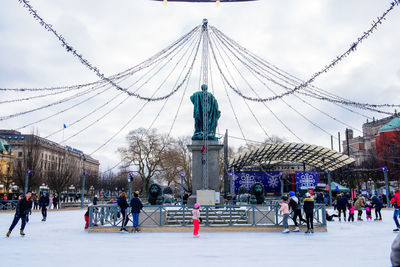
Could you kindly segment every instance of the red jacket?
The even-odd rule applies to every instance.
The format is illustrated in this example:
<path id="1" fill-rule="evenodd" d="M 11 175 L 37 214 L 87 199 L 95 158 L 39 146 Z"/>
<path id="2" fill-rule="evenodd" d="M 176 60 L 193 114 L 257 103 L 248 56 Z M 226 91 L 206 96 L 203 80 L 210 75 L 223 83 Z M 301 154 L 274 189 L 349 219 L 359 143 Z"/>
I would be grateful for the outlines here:
<path id="1" fill-rule="evenodd" d="M 396 200 L 397 207 L 400 208 L 400 190 L 397 190 L 395 194 L 390 201 L 390 205 L 391 204 L 393 205 L 395 202 Z"/>

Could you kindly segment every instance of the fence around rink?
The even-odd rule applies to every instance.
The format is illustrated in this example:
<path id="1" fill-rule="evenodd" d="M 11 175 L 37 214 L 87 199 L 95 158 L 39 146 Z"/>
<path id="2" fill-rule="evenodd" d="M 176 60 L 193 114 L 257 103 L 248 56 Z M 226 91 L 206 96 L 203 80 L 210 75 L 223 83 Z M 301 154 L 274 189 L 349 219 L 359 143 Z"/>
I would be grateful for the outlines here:
<path id="1" fill-rule="evenodd" d="M 251 205 L 239 206 L 235 205 L 213 206 L 202 206 L 200 210 L 203 223 L 200 225 L 209 227 L 228 226 L 234 227 L 247 226 L 277 226 L 282 225 L 283 216 L 279 214 L 279 206 L 275 204 L 268 204 L 266 205 Z M 182 206 L 171 205 L 149 206 L 145 205 L 139 216 L 139 227 L 145 227 L 192 226 L 192 207 L 184 205 Z M 89 227 L 120 227 L 123 219 L 120 209 L 117 205 L 98 205 L 89 207 Z M 315 204 L 314 209 L 314 226 L 326 226 L 326 220 L 325 205 Z M 129 207 L 127 211 L 129 221 L 131 221 L 131 213 Z M 294 223 L 290 219 L 289 224 Z M 304 225 L 303 221 L 300 225 Z"/>

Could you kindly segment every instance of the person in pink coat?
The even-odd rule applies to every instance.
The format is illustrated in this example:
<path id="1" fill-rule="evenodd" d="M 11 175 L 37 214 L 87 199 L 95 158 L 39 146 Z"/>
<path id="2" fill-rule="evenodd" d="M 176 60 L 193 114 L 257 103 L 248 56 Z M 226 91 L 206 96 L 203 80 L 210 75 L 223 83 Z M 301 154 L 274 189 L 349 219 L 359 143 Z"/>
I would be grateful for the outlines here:
<path id="1" fill-rule="evenodd" d="M 192 211 L 193 216 L 192 217 L 193 224 L 194 226 L 193 237 L 199 237 L 199 221 L 201 221 L 200 212 L 199 207 L 200 209 L 200 205 L 199 203 L 195 203 L 194 205 L 194 209 Z"/>
<path id="2" fill-rule="evenodd" d="M 288 224 L 288 219 L 290 214 L 289 207 L 289 206 L 287 202 L 287 198 L 286 196 L 282 196 L 280 206 L 281 206 L 279 210 L 283 215 L 283 224 L 284 228 L 283 233 L 288 233 L 290 232 Z"/>

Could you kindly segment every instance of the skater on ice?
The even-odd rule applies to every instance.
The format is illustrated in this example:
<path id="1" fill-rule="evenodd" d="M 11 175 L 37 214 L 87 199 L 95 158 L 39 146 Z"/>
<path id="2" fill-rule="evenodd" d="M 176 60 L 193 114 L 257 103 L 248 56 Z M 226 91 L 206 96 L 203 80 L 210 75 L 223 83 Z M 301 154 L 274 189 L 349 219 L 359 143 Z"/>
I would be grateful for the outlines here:
<path id="1" fill-rule="evenodd" d="M 128 217 L 127 213 L 127 209 L 129 206 L 127 200 L 127 196 L 125 192 L 122 192 L 118 198 L 117 199 L 117 203 L 120 208 L 121 213 L 122 217 L 121 227 L 120 231 L 127 231 L 126 226 L 129 220 Z"/>
<path id="2" fill-rule="evenodd" d="M 289 204 L 290 209 L 293 211 L 293 218 L 292 218 L 295 225 L 295 230 L 294 228 L 293 232 L 297 232 L 299 231 L 299 227 L 298 227 L 304 219 L 302 218 L 301 211 L 301 207 L 300 202 L 298 198 L 293 191 L 290 191 L 289 194 L 290 197 Z M 297 218 L 299 218 L 299 223 L 297 222 Z"/>
<path id="3" fill-rule="evenodd" d="M 289 206 L 287 202 L 287 198 L 286 196 L 282 196 L 281 199 L 280 207 L 279 211 L 283 214 L 283 221 L 284 230 L 281 232 L 285 233 L 289 233 L 290 232 L 288 224 L 288 220 L 290 212 L 289 210 Z"/>
<path id="4" fill-rule="evenodd" d="M 193 237 L 199 237 L 199 221 L 201 221 L 200 210 L 200 205 L 199 203 L 195 203 L 194 205 L 194 209 L 192 211 L 192 220 L 194 228 L 193 235 Z"/>
<path id="5" fill-rule="evenodd" d="M 134 196 L 131 201 L 130 204 L 131 205 L 132 217 L 133 227 L 132 232 L 139 232 L 140 230 L 138 226 L 139 224 L 139 217 L 140 211 L 143 207 L 143 205 L 140 199 L 139 200 L 139 195 L 137 191 L 134 194 Z"/>
<path id="6" fill-rule="evenodd" d="M 390 203 L 393 207 L 394 209 L 393 218 L 396 225 L 396 227 L 393 231 L 399 232 L 398 231 L 400 230 L 400 226 L 398 221 L 398 217 L 400 213 L 400 190 L 397 190 L 394 195 L 390 201 Z"/>
<path id="7" fill-rule="evenodd" d="M 39 207 L 41 208 L 42 216 L 43 216 L 42 221 L 46 221 L 47 215 L 47 211 L 50 201 L 48 196 L 47 195 L 47 191 L 44 191 L 42 196 L 40 197 L 39 202 Z"/>
<path id="8" fill-rule="evenodd" d="M 9 237 L 12 231 L 17 224 L 21 218 L 21 222 L 20 235 L 23 236 L 25 235 L 24 230 L 26 223 L 26 219 L 28 215 L 32 208 L 31 192 L 29 191 L 28 190 L 25 197 L 20 199 L 17 204 L 16 208 L 16 212 L 12 223 L 6 235 L 8 237 Z"/>
<path id="9" fill-rule="evenodd" d="M 374 195 L 372 198 L 372 202 L 371 203 L 375 209 L 375 217 L 376 215 L 375 221 L 378 220 L 382 220 L 381 210 L 383 205 L 381 200 L 377 197 L 379 196 Z"/>
<path id="10" fill-rule="evenodd" d="M 314 203 L 314 199 L 312 198 L 310 193 L 306 193 L 306 197 L 304 200 L 303 207 L 306 218 L 307 228 L 306 234 L 310 233 L 314 233 L 313 225 L 313 221 Z"/>

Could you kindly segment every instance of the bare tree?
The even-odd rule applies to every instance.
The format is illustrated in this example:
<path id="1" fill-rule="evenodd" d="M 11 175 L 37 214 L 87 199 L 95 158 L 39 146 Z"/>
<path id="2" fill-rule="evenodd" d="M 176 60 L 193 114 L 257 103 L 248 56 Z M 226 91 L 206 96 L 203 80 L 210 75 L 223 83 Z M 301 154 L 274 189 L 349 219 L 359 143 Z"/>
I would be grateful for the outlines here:
<path id="1" fill-rule="evenodd" d="M 142 181 L 142 194 L 147 195 L 148 188 L 153 178 L 161 172 L 160 164 L 162 157 L 162 153 L 167 150 L 171 143 L 169 138 L 165 135 L 158 134 L 156 129 L 147 130 L 143 128 L 139 128 L 130 132 L 127 137 L 128 146 L 117 149 L 125 161 L 124 167 L 132 166 L 133 172 L 138 175 Z"/>
<path id="2" fill-rule="evenodd" d="M 43 179 L 41 170 L 40 161 L 40 157 L 41 153 L 40 148 L 40 140 L 33 135 L 28 135 L 28 137 L 22 146 L 22 158 L 18 157 L 14 166 L 13 180 L 19 188 L 24 188 L 25 184 L 25 179 L 26 171 L 30 169 L 28 188 L 37 188 L 41 183 Z"/>
<path id="3" fill-rule="evenodd" d="M 48 171 L 46 177 L 47 175 L 47 182 L 51 190 L 55 191 L 56 192 L 58 196 L 60 196 L 62 192 L 66 190 L 73 180 L 74 174 L 74 167 L 71 163 L 70 157 L 68 156 L 66 152 L 65 151 L 63 156 L 64 160 L 63 165 L 61 162 L 54 168 Z"/>

